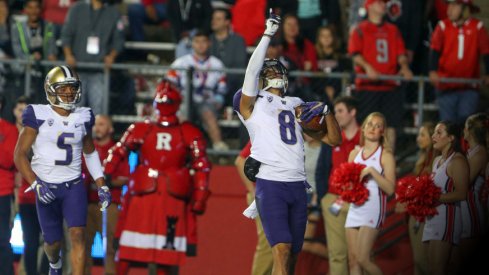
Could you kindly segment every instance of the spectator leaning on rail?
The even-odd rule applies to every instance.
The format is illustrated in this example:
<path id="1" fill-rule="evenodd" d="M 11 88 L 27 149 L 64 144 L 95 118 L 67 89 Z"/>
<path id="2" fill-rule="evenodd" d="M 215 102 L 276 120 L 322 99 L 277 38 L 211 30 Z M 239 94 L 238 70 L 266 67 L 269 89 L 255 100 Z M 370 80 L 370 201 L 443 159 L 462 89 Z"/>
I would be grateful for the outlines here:
<path id="1" fill-rule="evenodd" d="M 61 37 L 66 63 L 73 68 L 77 62 L 104 62 L 106 67 L 110 67 L 119 53 L 123 50 L 124 42 L 124 26 L 119 12 L 116 7 L 105 3 L 103 0 L 90 0 L 90 2 L 79 1 L 70 8 L 64 25 L 62 30 Z M 81 68 L 77 70 L 82 82 L 82 97 L 80 106 L 89 105 L 95 114 L 99 114 L 103 112 L 103 106 L 105 105 L 103 93 L 103 74 L 100 69 L 91 69 Z"/>
<path id="2" fill-rule="evenodd" d="M 454 83 L 440 83 L 440 77 L 469 78 L 480 78 L 479 65 L 479 59 L 483 56 L 486 72 L 484 79 L 485 85 L 489 84 L 489 37 L 487 29 L 484 27 L 483 22 L 471 17 L 471 14 L 479 11 L 479 8 L 473 4 L 472 0 L 447 0 L 448 4 L 447 14 L 449 18 L 439 21 L 439 22 L 432 36 L 431 43 L 430 68 L 430 81 L 436 86 L 439 109 L 440 119 L 445 120 L 453 121 L 461 125 L 465 122 L 466 118 L 477 111 L 479 99 L 478 85 L 474 84 Z"/>
<path id="3" fill-rule="evenodd" d="M 225 75 L 222 71 L 224 67 L 223 63 L 217 58 L 208 54 L 210 44 L 208 35 L 203 31 L 197 31 L 192 40 L 192 45 L 193 53 L 185 55 L 175 60 L 171 65 L 172 69 L 168 73 L 168 77 L 172 82 L 177 84 L 183 91 L 189 84 L 184 71 L 178 70 L 183 68 L 187 69 L 192 67 L 197 70 L 193 72 L 193 76 L 191 85 L 193 102 L 192 103 L 196 111 L 194 112 L 192 107 L 189 111 L 190 116 L 186 119 L 192 119 L 193 114 L 196 114 L 202 121 L 212 143 L 213 149 L 220 150 L 228 150 L 228 145 L 222 141 L 221 131 L 217 122 L 217 113 L 223 107 L 224 99 L 226 92 L 226 80 Z M 197 71 L 198 69 L 203 70 L 217 70 L 215 71 Z"/>
<path id="4" fill-rule="evenodd" d="M 409 67 L 403 40 L 398 28 L 394 25 L 385 21 L 384 17 L 386 13 L 386 5 L 384 0 L 365 0 L 365 6 L 368 17 L 354 28 L 350 35 L 348 50 L 355 64 L 355 72 L 361 74 L 366 74 L 369 79 L 355 79 L 356 90 L 353 94 L 358 100 L 358 120 L 362 121 L 371 113 L 375 111 L 379 111 L 386 117 L 389 127 L 386 134 L 390 143 L 389 147 L 394 150 L 396 132 L 394 131 L 401 126 L 402 121 L 403 99 L 402 94 L 397 90 L 398 82 L 390 80 L 388 81 L 379 80 L 379 75 L 394 75 L 399 73 L 407 79 L 412 78 L 412 73 Z"/>
<path id="5" fill-rule="evenodd" d="M 231 21 L 232 17 L 231 13 L 228 9 L 218 8 L 213 11 L 211 25 L 212 33 L 210 36 L 211 47 L 210 45 L 210 54 L 221 60 L 227 68 L 245 68 L 247 60 L 246 45 L 243 37 L 239 34 L 232 31 Z M 231 74 L 227 76 L 227 93 L 228 97 L 225 101 L 225 105 L 232 105 L 232 97 L 235 91 L 239 89 L 243 80 L 243 75 L 239 74 Z"/>
<path id="6" fill-rule="evenodd" d="M 56 44 L 56 40 L 54 32 L 54 25 L 46 22 L 41 18 L 41 4 L 40 0 L 27 0 L 24 4 L 24 12 L 27 16 L 27 21 L 17 21 L 11 25 L 11 40 L 13 52 L 15 58 L 34 61 L 35 63 L 30 73 L 31 73 L 33 84 L 30 93 L 35 102 L 44 102 L 44 95 L 38 91 L 43 89 L 44 81 L 44 75 L 42 67 L 37 63 L 44 59 L 52 61 L 56 60 L 58 51 Z M 24 65 L 15 66 L 17 74 L 23 79 L 26 72 Z"/>

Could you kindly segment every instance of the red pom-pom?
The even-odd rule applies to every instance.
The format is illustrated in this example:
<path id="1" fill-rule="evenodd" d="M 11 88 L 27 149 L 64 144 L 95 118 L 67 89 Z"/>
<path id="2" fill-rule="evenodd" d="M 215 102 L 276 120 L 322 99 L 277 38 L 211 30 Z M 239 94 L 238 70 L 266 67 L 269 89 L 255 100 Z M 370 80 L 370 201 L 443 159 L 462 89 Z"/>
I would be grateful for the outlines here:
<path id="1" fill-rule="evenodd" d="M 360 173 L 366 166 L 362 164 L 354 163 L 348 163 L 343 163 L 337 168 L 333 172 L 330 183 L 332 185 L 340 192 L 341 199 L 348 202 L 353 203 L 357 205 L 362 205 L 367 200 L 369 196 L 369 190 L 365 187 L 366 179 L 360 179 Z"/>
<path id="2" fill-rule="evenodd" d="M 423 222 L 427 216 L 432 216 L 437 214 L 436 206 L 440 203 L 438 201 L 441 194 L 441 189 L 435 185 L 431 176 L 429 175 L 416 176 L 407 176 L 397 180 L 396 197 L 399 202 L 406 203 L 406 211 L 418 221 Z"/>

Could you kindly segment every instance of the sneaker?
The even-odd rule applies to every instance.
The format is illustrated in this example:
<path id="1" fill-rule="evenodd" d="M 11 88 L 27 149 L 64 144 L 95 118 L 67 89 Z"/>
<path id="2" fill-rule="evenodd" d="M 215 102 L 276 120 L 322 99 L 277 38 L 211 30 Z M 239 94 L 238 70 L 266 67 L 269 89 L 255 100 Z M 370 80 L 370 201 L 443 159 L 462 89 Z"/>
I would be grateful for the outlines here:
<path id="1" fill-rule="evenodd" d="M 217 151 L 227 151 L 229 150 L 229 146 L 225 143 L 222 141 L 220 141 L 213 144 L 213 149 Z"/>

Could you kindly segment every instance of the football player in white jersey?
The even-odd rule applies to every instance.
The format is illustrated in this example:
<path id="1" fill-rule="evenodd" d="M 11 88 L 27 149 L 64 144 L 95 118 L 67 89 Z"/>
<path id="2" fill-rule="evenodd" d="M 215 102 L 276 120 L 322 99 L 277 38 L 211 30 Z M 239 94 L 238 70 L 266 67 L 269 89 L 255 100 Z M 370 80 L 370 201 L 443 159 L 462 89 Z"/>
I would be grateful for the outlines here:
<path id="1" fill-rule="evenodd" d="M 267 239 L 272 248 L 273 260 L 273 274 L 293 274 L 296 256 L 302 247 L 307 219 L 307 201 L 306 188 L 311 187 L 307 184 L 305 173 L 303 131 L 295 117 L 295 106 L 305 104 L 300 120 L 309 122 L 313 117 L 323 115 L 327 125 L 327 131 L 319 132 L 305 132 L 310 136 L 333 146 L 338 145 L 341 141 L 340 129 L 334 117 L 329 111 L 327 106 L 320 102 L 312 102 L 304 103 L 301 98 L 285 96 L 287 85 L 287 69 L 276 59 L 265 59 L 266 51 L 272 37 L 276 32 L 280 23 L 280 18 L 271 13 L 267 20 L 265 32 L 249 61 L 242 90 L 237 92 L 233 101 L 233 107 L 241 120 L 247 128 L 252 143 L 251 154 L 245 165 L 245 172 L 251 181 L 256 181 L 256 191 L 255 200 Z M 261 89 L 257 86 L 260 81 Z"/>
<path id="2" fill-rule="evenodd" d="M 90 108 L 76 107 L 81 97 L 81 83 L 76 73 L 70 68 L 66 66 L 57 66 L 50 70 L 45 79 L 45 92 L 49 104 L 43 105 L 29 105 L 25 110 L 22 117 L 23 126 L 16 146 L 14 160 L 17 168 L 27 182 L 31 184 L 30 190 L 36 191 L 36 202 L 38 215 L 44 239 L 44 249 L 50 262 L 50 274 L 61 274 L 62 266 L 60 255 L 61 242 L 63 235 L 63 219 L 68 224 L 71 243 L 71 259 L 73 274 L 83 274 L 85 262 L 85 228 L 87 213 L 87 196 L 85 187 L 81 179 L 81 161 L 82 151 L 90 174 L 95 180 L 98 187 L 98 193 L 102 211 L 110 204 L 111 198 L 109 190 L 105 184 L 103 170 L 92 140 L 91 130 L 94 123 L 94 116 Z M 34 155 L 30 163 L 28 155 L 32 148 Z"/>

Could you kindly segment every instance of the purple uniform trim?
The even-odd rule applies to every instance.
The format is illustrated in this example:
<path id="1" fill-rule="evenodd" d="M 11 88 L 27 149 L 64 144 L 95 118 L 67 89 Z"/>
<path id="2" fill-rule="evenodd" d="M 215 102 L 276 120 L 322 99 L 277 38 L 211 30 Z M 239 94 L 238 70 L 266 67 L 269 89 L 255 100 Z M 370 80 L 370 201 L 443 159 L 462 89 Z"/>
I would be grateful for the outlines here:
<path id="1" fill-rule="evenodd" d="M 27 126 L 32 128 L 38 130 L 40 126 L 44 123 L 44 120 L 40 120 L 36 118 L 34 110 L 32 106 L 30 105 L 29 104 L 23 112 L 22 116 L 22 120 L 23 126 Z"/>
<path id="2" fill-rule="evenodd" d="M 256 185 L 256 200 L 257 206 L 266 237 L 271 247 L 278 243 L 290 243 L 292 248 L 292 253 L 298 253 L 302 248 L 307 220 L 307 199 L 306 188 L 308 184 L 304 181 L 294 182 L 286 182 L 266 180 L 257 178 Z"/>
<path id="3" fill-rule="evenodd" d="M 233 110 L 238 113 L 240 113 L 240 102 L 242 94 L 242 89 L 239 89 L 235 94 L 233 98 Z"/>
<path id="4" fill-rule="evenodd" d="M 68 227 L 85 227 L 87 218 L 87 196 L 86 189 L 80 177 L 79 179 L 59 184 L 52 184 L 48 183 L 56 198 L 52 203 L 45 205 L 47 204 L 40 203 L 36 195 L 36 203 L 39 222 L 43 233 L 44 239 L 49 245 L 57 241 L 61 241 L 63 236 L 63 219 L 66 220 Z"/>

